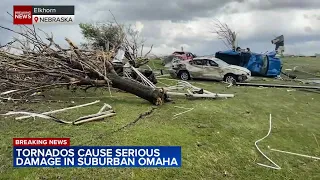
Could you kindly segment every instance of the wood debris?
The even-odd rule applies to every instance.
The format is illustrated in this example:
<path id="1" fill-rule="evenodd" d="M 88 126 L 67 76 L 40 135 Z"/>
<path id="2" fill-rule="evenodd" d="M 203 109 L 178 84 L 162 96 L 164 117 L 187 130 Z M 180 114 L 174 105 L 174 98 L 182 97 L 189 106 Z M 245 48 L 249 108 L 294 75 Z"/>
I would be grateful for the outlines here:
<path id="1" fill-rule="evenodd" d="M 234 94 L 223 94 L 213 93 L 209 91 L 203 89 L 192 85 L 188 82 L 184 81 L 178 81 L 177 85 L 175 86 L 174 86 L 163 88 L 167 91 L 166 94 L 174 96 L 183 96 L 191 98 L 230 98 L 234 97 Z M 184 93 L 180 92 L 173 92 L 176 90 L 184 90 L 188 91 Z"/>
<path id="2" fill-rule="evenodd" d="M 47 36 L 46 40 L 42 40 L 35 28 L 31 28 L 26 26 L 21 26 L 23 32 L 18 32 L 0 25 L 0 28 L 16 33 L 22 37 L 22 40 L 17 39 L 18 47 L 12 45 L 0 48 L 0 90 L 1 96 L 6 95 L 4 98 L 9 98 L 8 95 L 14 99 L 29 99 L 33 97 L 30 95 L 43 90 L 61 86 L 86 88 L 91 86 L 100 87 L 113 87 L 135 95 L 148 101 L 155 105 L 160 105 L 164 103 L 165 91 L 139 83 L 133 80 L 118 75 L 113 66 L 112 61 L 117 49 L 105 51 L 101 50 L 85 50 L 81 49 L 68 38 L 64 38 L 70 48 L 64 50 L 60 45 L 56 44 L 53 37 L 39 29 L 42 32 Z M 20 54 L 14 54 L 9 51 L 13 48 L 21 52 Z"/>

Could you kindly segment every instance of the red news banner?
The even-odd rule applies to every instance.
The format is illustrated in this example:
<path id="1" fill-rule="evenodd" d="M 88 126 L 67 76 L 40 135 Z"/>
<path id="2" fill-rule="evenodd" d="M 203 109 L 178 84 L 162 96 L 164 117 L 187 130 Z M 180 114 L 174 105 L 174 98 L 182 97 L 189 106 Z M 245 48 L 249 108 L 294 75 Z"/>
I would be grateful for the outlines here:
<path id="1" fill-rule="evenodd" d="M 13 146 L 70 146 L 70 138 L 13 138 Z"/>
<path id="2" fill-rule="evenodd" d="M 30 6 L 16 5 L 14 6 L 13 7 L 13 24 L 21 25 L 22 24 L 27 25 L 43 23 L 73 23 L 74 21 L 74 6 Z"/>

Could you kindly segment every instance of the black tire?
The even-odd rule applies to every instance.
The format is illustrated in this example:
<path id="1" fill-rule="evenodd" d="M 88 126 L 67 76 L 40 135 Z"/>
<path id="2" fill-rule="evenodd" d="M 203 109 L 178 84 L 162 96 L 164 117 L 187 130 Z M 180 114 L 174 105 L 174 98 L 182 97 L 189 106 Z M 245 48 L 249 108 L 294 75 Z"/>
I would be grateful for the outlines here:
<path id="1" fill-rule="evenodd" d="M 224 76 L 224 80 L 225 82 L 235 84 L 237 81 L 237 76 L 233 74 L 227 74 Z"/>
<path id="2" fill-rule="evenodd" d="M 190 75 L 189 75 L 188 71 L 180 71 L 178 74 L 178 78 L 180 78 L 180 79 L 185 81 L 190 79 Z"/>

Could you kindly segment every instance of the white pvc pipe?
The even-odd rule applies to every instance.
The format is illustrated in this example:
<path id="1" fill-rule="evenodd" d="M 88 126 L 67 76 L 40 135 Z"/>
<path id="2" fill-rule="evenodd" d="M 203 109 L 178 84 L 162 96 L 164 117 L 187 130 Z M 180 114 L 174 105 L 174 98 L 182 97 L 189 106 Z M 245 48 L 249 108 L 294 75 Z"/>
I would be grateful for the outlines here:
<path id="1" fill-rule="evenodd" d="M 311 156 L 302 154 L 296 153 L 285 151 L 274 149 L 270 149 L 270 150 L 279 152 L 289 154 L 303 157 L 307 157 L 308 158 L 320 160 L 320 157 Z"/>
<path id="2" fill-rule="evenodd" d="M 95 104 L 101 101 L 99 100 L 89 103 L 76 106 L 66 108 L 62 109 L 60 109 L 52 111 L 41 113 L 43 115 L 53 114 L 55 113 L 64 111 L 77 108 L 83 107 Z M 15 118 L 17 120 L 25 119 L 33 116 L 23 116 Z"/>
<path id="3" fill-rule="evenodd" d="M 109 111 L 111 109 L 113 108 L 108 104 L 104 103 L 104 105 L 98 112 L 98 113 L 102 113 L 107 107 Z"/>

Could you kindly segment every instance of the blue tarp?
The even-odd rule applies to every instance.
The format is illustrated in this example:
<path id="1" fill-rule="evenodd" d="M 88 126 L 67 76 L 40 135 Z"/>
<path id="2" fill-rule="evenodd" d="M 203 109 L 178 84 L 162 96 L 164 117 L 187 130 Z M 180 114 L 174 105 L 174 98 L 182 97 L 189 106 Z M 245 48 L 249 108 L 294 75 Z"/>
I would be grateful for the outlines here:
<path id="1" fill-rule="evenodd" d="M 220 51 L 215 54 L 215 57 L 220 59 L 230 64 L 236 65 L 244 67 L 248 69 L 252 72 L 253 75 L 270 76 L 272 77 L 280 75 L 281 71 L 281 60 L 277 57 L 276 56 L 276 52 L 274 51 L 264 54 L 255 53 L 243 52 L 239 52 L 231 50 L 226 50 L 228 51 Z"/>

